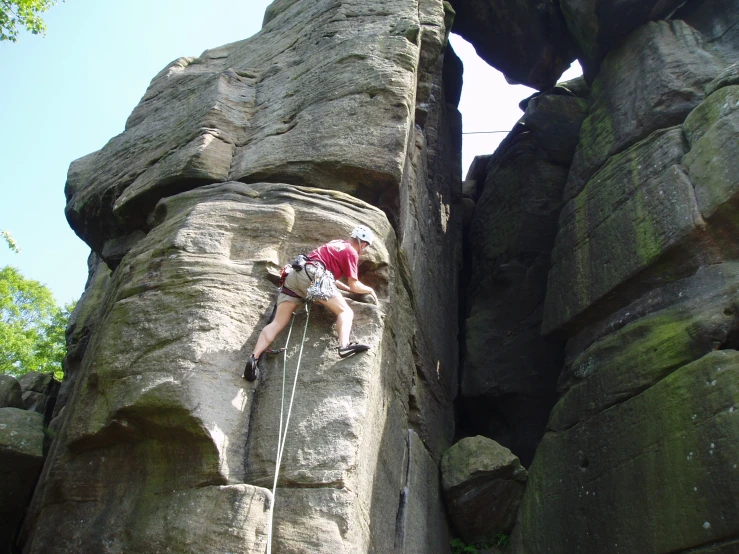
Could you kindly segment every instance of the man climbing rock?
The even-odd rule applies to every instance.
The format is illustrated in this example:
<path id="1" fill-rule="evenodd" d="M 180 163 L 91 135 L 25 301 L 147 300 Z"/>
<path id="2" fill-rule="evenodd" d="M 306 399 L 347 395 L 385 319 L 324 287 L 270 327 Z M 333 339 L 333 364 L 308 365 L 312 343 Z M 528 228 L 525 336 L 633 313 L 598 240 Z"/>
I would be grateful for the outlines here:
<path id="1" fill-rule="evenodd" d="M 253 352 L 246 364 L 244 378 L 253 382 L 258 376 L 258 362 L 260 357 L 289 322 L 294 311 L 305 301 L 315 301 L 327 307 L 337 318 L 336 325 L 339 344 L 338 355 L 343 358 L 368 350 L 369 346 L 349 342 L 354 313 L 340 292 L 344 291 L 371 295 L 376 305 L 378 300 L 374 290 L 360 282 L 358 278 L 358 257 L 374 240 L 373 232 L 361 224 L 350 233 L 350 240 L 334 240 L 319 246 L 306 257 L 300 257 L 291 265 L 286 266 L 282 272 L 286 273 L 277 302 L 277 307 L 273 321 L 264 327 L 260 334 Z M 347 285 L 338 280 L 346 276 Z"/>

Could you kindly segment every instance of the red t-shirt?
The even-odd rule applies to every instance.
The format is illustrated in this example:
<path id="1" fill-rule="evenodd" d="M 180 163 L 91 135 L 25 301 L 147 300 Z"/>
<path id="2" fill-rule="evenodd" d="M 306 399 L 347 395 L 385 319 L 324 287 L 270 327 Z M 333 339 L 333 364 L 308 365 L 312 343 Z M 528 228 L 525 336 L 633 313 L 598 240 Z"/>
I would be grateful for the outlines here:
<path id="1" fill-rule="evenodd" d="M 335 240 L 320 246 L 308 255 L 309 260 L 318 260 L 324 263 L 327 269 L 332 272 L 335 278 L 339 279 L 343 276 L 353 279 L 358 279 L 358 254 L 349 241 L 343 240 Z"/>

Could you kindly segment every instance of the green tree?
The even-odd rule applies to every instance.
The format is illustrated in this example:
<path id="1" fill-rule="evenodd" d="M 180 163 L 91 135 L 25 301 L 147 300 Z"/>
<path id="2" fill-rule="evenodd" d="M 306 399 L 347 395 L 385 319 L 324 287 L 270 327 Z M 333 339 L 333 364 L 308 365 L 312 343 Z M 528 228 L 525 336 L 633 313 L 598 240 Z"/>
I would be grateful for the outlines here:
<path id="1" fill-rule="evenodd" d="M 55 302 L 50 290 L 39 282 L 26 278 L 15 268 L 7 266 L 0 270 L 0 372 L 18 376 L 31 371 L 53 372 L 58 380 L 63 377 L 62 361 L 66 352 L 65 331 L 70 314 L 74 307 L 73 303 L 60 308 Z"/>
<path id="2" fill-rule="evenodd" d="M 16 42 L 20 26 L 35 34 L 45 34 L 46 29 L 46 25 L 40 14 L 46 11 L 55 4 L 58 0 L 0 0 L 0 41 L 7 40 Z"/>

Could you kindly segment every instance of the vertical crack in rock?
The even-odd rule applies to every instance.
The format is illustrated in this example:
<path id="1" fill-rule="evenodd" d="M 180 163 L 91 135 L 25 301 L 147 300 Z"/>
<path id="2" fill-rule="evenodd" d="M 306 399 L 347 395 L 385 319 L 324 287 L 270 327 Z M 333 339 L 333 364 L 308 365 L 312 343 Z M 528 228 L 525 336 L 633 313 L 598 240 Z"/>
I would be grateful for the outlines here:
<path id="1" fill-rule="evenodd" d="M 399 499 L 397 516 L 396 518 L 395 541 L 394 548 L 399 551 L 405 542 L 405 538 L 407 527 L 407 516 L 409 496 L 410 492 L 409 487 L 409 483 L 411 475 L 411 456 L 410 451 L 411 431 L 409 430 L 408 435 L 406 456 L 407 456 L 405 472 Z"/>

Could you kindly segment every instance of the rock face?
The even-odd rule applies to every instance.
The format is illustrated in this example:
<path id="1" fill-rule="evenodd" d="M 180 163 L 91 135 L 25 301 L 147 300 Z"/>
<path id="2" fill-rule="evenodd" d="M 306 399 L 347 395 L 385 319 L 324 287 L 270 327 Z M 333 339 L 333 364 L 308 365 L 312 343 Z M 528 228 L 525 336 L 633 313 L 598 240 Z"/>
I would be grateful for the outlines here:
<path id="1" fill-rule="evenodd" d="M 564 344 L 557 337 L 541 337 L 541 326 L 550 256 L 554 241 L 563 191 L 579 130 L 588 108 L 587 102 L 562 89 L 556 89 L 529 100 L 523 119 L 487 162 L 484 172 L 476 170 L 476 182 L 485 182 L 468 231 L 470 258 L 464 362 L 462 374 L 460 408 L 466 433 L 487 435 L 509 448 L 528 466 L 543 433 L 549 412 L 556 400 L 556 384 L 564 354 Z"/>
<path id="2" fill-rule="evenodd" d="M 655 131 L 680 124 L 685 118 L 705 97 L 704 88 L 726 65 L 713 52 L 699 33 L 681 20 L 667 22 L 663 21 L 650 23 L 638 29 L 618 48 L 607 55 L 592 87 L 592 107 L 582 126 L 579 144 L 568 180 L 565 198 L 569 200 L 579 194 L 588 182 L 610 157 L 645 139 Z"/>
<path id="3" fill-rule="evenodd" d="M 249 39 L 204 52 L 199 58 L 180 58 L 159 73 L 126 123 L 126 131 L 109 142 L 104 148 L 73 163 L 67 180 L 67 216 L 74 230 L 113 266 L 139 236 L 138 233 L 159 198 L 209 183 L 236 180 L 247 182 L 271 181 L 341 190 L 386 209 L 397 224 L 401 183 L 416 110 L 431 94 L 431 83 L 417 91 L 416 78 L 432 67 L 445 43 L 444 10 L 439 1 L 414 2 L 393 0 L 378 6 L 355 0 L 336 2 L 275 2 L 262 32 Z"/>
<path id="4" fill-rule="evenodd" d="M 60 387 L 59 382 L 54 379 L 52 374 L 46 374 L 34 372 L 30 372 L 18 378 L 22 389 L 22 401 L 24 409 L 35 411 L 44 415 L 45 422 L 50 421 Z"/>
<path id="5" fill-rule="evenodd" d="M 739 547 L 739 474 L 734 464 L 739 452 L 737 361 L 737 212 L 736 143 L 737 86 L 733 40 L 722 18 L 736 10 L 736 2 L 688 4 L 669 21 L 651 22 L 636 28 L 605 56 L 593 81 L 591 110 L 583 125 L 567 184 L 548 279 L 542 330 L 567 339 L 566 355 L 558 386 L 560 395 L 535 456 L 511 545 L 514 553 L 736 552 Z"/>
<path id="6" fill-rule="evenodd" d="M 0 548 L 4 552 L 9 552 L 29 499 L 33 492 L 43 462 L 44 448 L 43 415 L 13 407 L 2 407 L 0 411 Z"/>
<path id="7" fill-rule="evenodd" d="M 0 408 L 4 408 L 8 407 L 13 408 L 23 408 L 22 395 L 22 389 L 19 382 L 15 377 L 8 375 L 0 375 Z"/>
<path id="8" fill-rule="evenodd" d="M 438 312 L 456 314 L 461 232 L 459 175 L 461 130 L 457 109 L 444 98 L 459 99 L 460 65 L 444 52 L 453 13 L 439 0 L 392 0 L 373 5 L 358 0 L 277 0 L 268 9 L 263 30 L 250 39 L 176 61 L 156 76 L 123 132 L 102 149 L 71 164 L 66 190 L 69 223 L 92 248 L 88 286 L 69 323 L 65 381 L 51 423 L 57 433 L 20 536 L 25 552 L 264 552 L 275 465 L 282 385 L 282 359 L 265 361 L 261 378 L 251 385 L 242 379 L 243 366 L 272 308 L 280 266 L 298 253 L 347 234 L 357 223 L 369 226 L 379 237 L 360 262 L 360 275 L 380 296 L 379 307 L 350 296 L 354 314 L 354 339 L 372 345 L 370 352 L 343 361 L 337 357 L 333 315 L 318 305 L 312 309 L 275 503 L 272 552 L 445 552 L 449 550 L 445 512 L 440 498 L 438 465 L 454 434 L 452 407 L 457 385 L 457 318 L 438 318 Z M 306 313 L 299 312 L 287 351 L 288 379 L 295 370 Z"/>
<path id="9" fill-rule="evenodd" d="M 605 54 L 619 45 L 630 32 L 648 22 L 666 17 L 684 4 L 683 0 L 561 0 L 560 6 L 568 27 L 581 52 L 581 61 L 586 77 L 592 79 L 598 72 L 600 62 Z"/>
<path id="10" fill-rule="evenodd" d="M 542 90 L 551 88 L 576 57 L 576 50 L 556 2 L 549 0 L 538 2 L 515 0 L 453 0 L 452 4 L 456 12 L 454 31 L 473 44 L 479 56 L 505 74 L 509 80 Z"/>
<path id="11" fill-rule="evenodd" d="M 264 552 L 273 505 L 273 553 L 443 553 L 450 551 L 447 509 L 461 537 L 474 542 L 513 528 L 509 550 L 515 554 L 727 553 L 739 551 L 739 241 L 739 150 L 739 1 L 457 1 L 453 7 L 441 0 L 276 0 L 267 11 L 262 31 L 249 39 L 175 61 L 155 77 L 122 134 L 70 167 L 66 189 L 68 222 L 91 247 L 88 286 L 69 323 L 65 383 L 44 411 L 54 438 L 43 466 L 43 416 L 11 407 L 0 408 L 2 417 L 29 423 L 26 444 L 5 433 L 9 460 L 33 442 L 33 455 L 22 463 L 33 479 L 5 481 L 18 505 L 8 511 L 2 539 L 24 553 Z M 271 311 L 279 268 L 292 256 L 347 233 L 362 222 L 379 237 L 361 261 L 360 275 L 380 296 L 379 306 L 348 296 L 355 314 L 353 338 L 371 345 L 370 352 L 342 361 L 335 354 L 334 317 L 320 307 L 296 315 L 284 358 L 269 359 L 255 384 L 241 380 L 244 363 Z M 496 153 L 478 158 L 461 186 L 460 61 L 446 45 L 455 10 L 460 32 L 511 78 L 541 90 L 521 104 L 525 113 Z M 272 494 L 285 361 L 288 380 L 296 370 L 303 327 L 310 317 L 276 498 Z M 8 405 L 36 406 L 37 387 L 29 383 L 19 401 L 17 384 L 4 379 L 0 398 Z M 552 86 L 576 52 L 586 69 L 586 79 Z M 448 506 L 441 505 L 439 464 Z M 40 471 L 32 501 L 25 502 Z"/>
<path id="12" fill-rule="evenodd" d="M 411 375 L 387 371 L 389 360 L 412 360 L 413 322 L 407 293 L 395 272 L 400 263 L 383 213 L 342 193 L 298 188 L 287 185 L 226 183 L 204 187 L 160 201 L 155 216 L 159 222 L 126 256 L 113 277 L 106 315 L 84 356 L 85 379 L 78 384 L 72 412 L 58 440 L 67 447 L 55 453 L 39 524 L 32 543 L 32 552 L 58 543 L 73 548 L 124 540 L 133 526 L 136 545 L 168 543 L 147 516 L 150 509 L 163 518 L 174 517 L 182 495 L 191 510 L 206 513 L 212 504 L 230 506 L 232 519 L 222 514 L 222 523 L 235 534 L 222 547 L 239 551 L 259 551 L 265 541 L 264 524 L 257 525 L 255 542 L 243 542 L 255 518 L 264 518 L 264 500 L 273 477 L 282 375 L 278 363 L 269 363 L 258 386 L 244 385 L 241 376 L 246 350 L 260 330 L 273 287 L 268 275 L 291 255 L 344 233 L 360 220 L 378 233 L 366 278 L 386 300 L 382 308 L 354 302 L 356 339 L 373 345 L 373 353 L 338 362 L 329 313 L 315 307 L 306 341 L 307 349 L 283 465 L 275 515 L 275 547 L 283 551 L 307 549 L 324 552 L 353 545 L 362 550 L 374 544 L 380 550 L 393 549 L 400 491 L 405 485 L 408 450 L 407 431 L 391 422 L 408 421 Z M 103 535 L 94 529 L 96 516 L 123 491 L 127 499 L 109 519 Z M 413 466 L 431 474 L 421 480 L 434 479 L 437 469 L 429 453 L 422 464 L 415 448 Z M 186 548 L 204 543 L 214 522 L 205 519 Z M 418 503 L 418 489 L 410 488 L 408 509 L 425 510 Z M 246 504 L 263 507 L 247 518 L 234 507 Z M 91 522 L 89 527 L 81 523 L 59 534 L 68 517 Z M 298 344 L 293 344 L 288 358 L 294 365 Z M 130 459 L 146 460 L 146 464 L 130 467 Z M 270 224 L 280 233 L 264 233 Z M 203 495 L 193 490 L 206 484 Z M 136 492 L 127 488 L 135 481 Z"/>
<path id="13" fill-rule="evenodd" d="M 491 440 L 481 436 L 462 439 L 443 455 L 441 466 L 443 490 L 452 521 L 462 538 L 469 543 L 482 543 L 497 534 L 508 534 L 513 525 L 523 493 L 527 478 L 526 470 L 522 467 L 517 457 L 508 450 Z"/>

